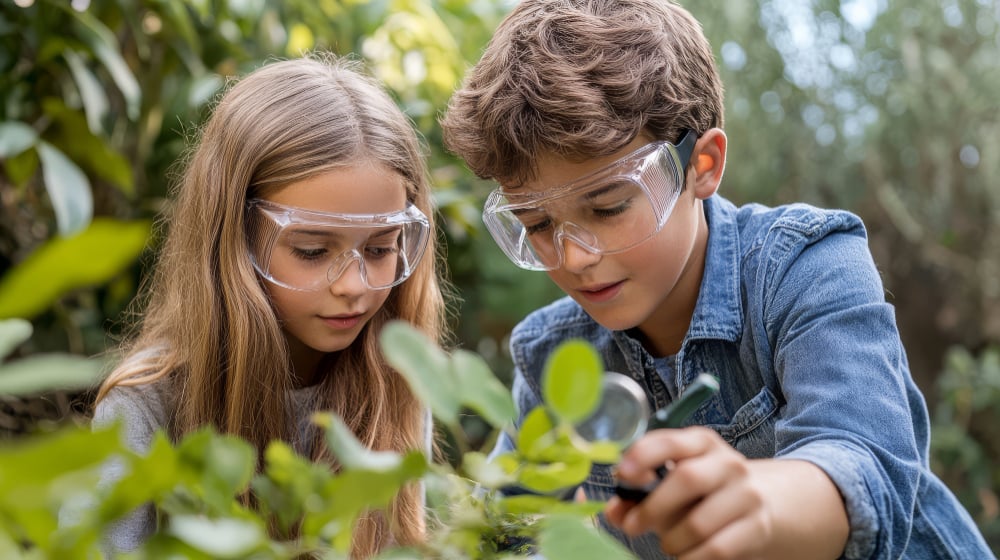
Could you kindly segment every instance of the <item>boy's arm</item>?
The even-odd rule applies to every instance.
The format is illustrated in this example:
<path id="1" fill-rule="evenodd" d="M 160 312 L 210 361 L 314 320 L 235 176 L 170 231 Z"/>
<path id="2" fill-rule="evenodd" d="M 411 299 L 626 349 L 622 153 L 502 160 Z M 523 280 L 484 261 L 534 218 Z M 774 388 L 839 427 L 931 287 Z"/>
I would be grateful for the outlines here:
<path id="1" fill-rule="evenodd" d="M 926 409 L 909 376 L 909 370 L 896 325 L 893 307 L 885 301 L 884 288 L 862 232 L 855 230 L 851 233 L 834 233 L 805 248 L 784 271 L 776 267 L 773 278 L 780 282 L 770 303 L 771 315 L 765 319 L 773 330 L 774 365 L 786 403 L 776 424 L 776 446 L 778 458 L 808 461 L 822 469 L 840 490 L 850 523 L 850 535 L 843 554 L 848 558 L 901 557 L 909 541 L 919 480 L 926 467 L 926 448 L 919 448 L 917 430 L 928 431 Z"/>
<path id="2" fill-rule="evenodd" d="M 685 558 L 765 558 L 772 560 L 809 558 L 832 559 L 840 556 L 848 535 L 848 523 L 842 500 L 836 487 L 821 469 L 806 461 L 748 460 L 710 429 L 696 427 L 679 430 L 654 430 L 630 447 L 618 467 L 618 478 L 638 483 L 655 468 L 669 461 L 672 466 L 668 475 L 640 505 L 612 497 L 605 512 L 609 521 L 632 537 L 650 531 L 656 533 L 665 552 Z"/>
<path id="3" fill-rule="evenodd" d="M 859 227 L 851 233 L 835 233 L 785 259 L 760 257 L 765 268 L 757 279 L 778 284 L 756 288 L 775 296 L 764 304 L 767 339 L 757 341 L 757 347 L 774 348 L 773 361 L 785 403 L 775 427 L 776 459 L 748 461 L 708 429 L 669 430 L 649 435 L 629 450 L 618 475 L 630 483 L 643 483 L 630 464 L 645 472 L 665 462 L 675 463 L 664 483 L 638 507 L 612 499 L 607 512 L 610 520 L 634 533 L 655 529 L 667 553 L 692 553 L 692 558 L 717 557 L 726 550 L 734 557 L 796 558 L 901 558 L 910 536 L 917 485 L 924 468 L 926 450 L 918 447 L 915 425 L 926 431 L 927 415 L 909 377 L 891 306 L 885 303 L 882 285 Z M 765 249 L 795 246 L 786 239 L 768 239 Z"/>

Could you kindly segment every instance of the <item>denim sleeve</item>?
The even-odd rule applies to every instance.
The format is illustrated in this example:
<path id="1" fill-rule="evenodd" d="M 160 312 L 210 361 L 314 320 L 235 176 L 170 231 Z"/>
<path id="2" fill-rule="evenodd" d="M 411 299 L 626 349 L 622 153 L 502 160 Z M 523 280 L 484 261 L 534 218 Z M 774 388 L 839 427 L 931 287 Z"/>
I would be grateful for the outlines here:
<path id="1" fill-rule="evenodd" d="M 850 559 L 901 557 L 909 539 L 920 475 L 925 469 L 927 423 L 926 407 L 912 382 L 896 326 L 893 307 L 885 301 L 883 287 L 861 227 L 853 231 L 832 233 L 785 260 L 771 259 L 767 272 L 772 284 L 765 319 L 772 344 L 775 369 L 786 404 L 776 427 L 776 457 L 811 461 L 826 472 L 843 496 L 850 525 L 850 533 L 843 557 Z"/>

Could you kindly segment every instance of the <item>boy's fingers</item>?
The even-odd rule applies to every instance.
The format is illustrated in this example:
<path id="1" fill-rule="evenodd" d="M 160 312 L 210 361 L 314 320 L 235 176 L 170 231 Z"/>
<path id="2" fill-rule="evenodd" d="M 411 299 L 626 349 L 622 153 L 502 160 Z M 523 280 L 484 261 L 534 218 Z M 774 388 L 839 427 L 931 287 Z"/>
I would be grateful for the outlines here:
<path id="1" fill-rule="evenodd" d="M 720 531 L 679 557 L 684 560 L 710 560 L 720 558 L 759 558 L 761 543 L 767 542 L 772 537 L 769 533 L 768 528 L 761 525 L 756 519 L 744 517 L 724 527 Z"/>
<path id="2" fill-rule="evenodd" d="M 643 482 L 638 478 L 645 472 L 654 469 L 671 461 L 675 462 L 705 454 L 720 444 L 725 445 L 724 441 L 711 429 L 700 427 L 654 430 L 648 433 L 631 445 L 625 452 L 617 470 L 619 478 L 633 482 Z"/>
<path id="3" fill-rule="evenodd" d="M 640 504 L 623 518 L 623 529 L 630 534 L 638 534 L 650 530 L 661 532 L 669 529 L 679 523 L 705 498 L 718 491 L 725 486 L 734 469 L 729 460 L 715 453 L 698 456 L 679 463 L 663 482 Z"/>
<path id="4" fill-rule="evenodd" d="M 672 525 L 659 528 L 662 549 L 673 555 L 680 555 L 695 548 L 732 524 L 747 516 L 754 504 L 742 498 L 737 490 L 727 487 L 706 497 L 695 505 Z"/>

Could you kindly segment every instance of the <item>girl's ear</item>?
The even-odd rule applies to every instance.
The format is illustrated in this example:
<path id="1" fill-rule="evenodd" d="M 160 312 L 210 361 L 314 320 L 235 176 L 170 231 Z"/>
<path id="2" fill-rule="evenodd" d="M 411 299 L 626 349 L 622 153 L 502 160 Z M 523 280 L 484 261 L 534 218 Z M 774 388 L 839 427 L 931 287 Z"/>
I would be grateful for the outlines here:
<path id="1" fill-rule="evenodd" d="M 692 186 L 696 199 L 707 199 L 717 191 L 720 184 L 725 166 L 727 139 L 723 129 L 713 128 L 707 131 L 697 140 L 692 155 L 694 176 Z"/>

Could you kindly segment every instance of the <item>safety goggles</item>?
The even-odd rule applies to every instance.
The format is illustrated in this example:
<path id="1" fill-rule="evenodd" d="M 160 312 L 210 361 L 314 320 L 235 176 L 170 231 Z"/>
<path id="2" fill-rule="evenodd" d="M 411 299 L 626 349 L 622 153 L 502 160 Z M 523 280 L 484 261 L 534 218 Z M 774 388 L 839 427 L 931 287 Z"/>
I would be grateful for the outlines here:
<path id="1" fill-rule="evenodd" d="M 625 251 L 645 241 L 660 231 L 666 222 L 683 187 L 684 172 L 698 136 L 692 131 L 687 131 L 677 145 L 664 141 L 652 142 L 606 166 L 568 183 L 542 192 L 504 192 L 502 188 L 494 190 L 489 196 L 484 208 L 483 219 L 494 239 L 508 257 L 519 267 L 530 270 L 553 270 L 562 266 L 564 257 L 564 242 L 570 241 L 595 254 L 609 254 Z"/>
<path id="2" fill-rule="evenodd" d="M 378 214 L 346 214 L 321 212 L 291 207 L 260 199 L 248 201 L 248 241 L 254 268 L 263 278 L 277 285 L 294 290 L 309 291 L 327 288 L 341 276 L 353 262 L 357 262 L 361 277 L 368 288 L 375 290 L 390 288 L 399 284 L 410 276 L 425 251 L 429 234 L 429 221 L 421 211 L 409 203 L 403 211 Z"/>

